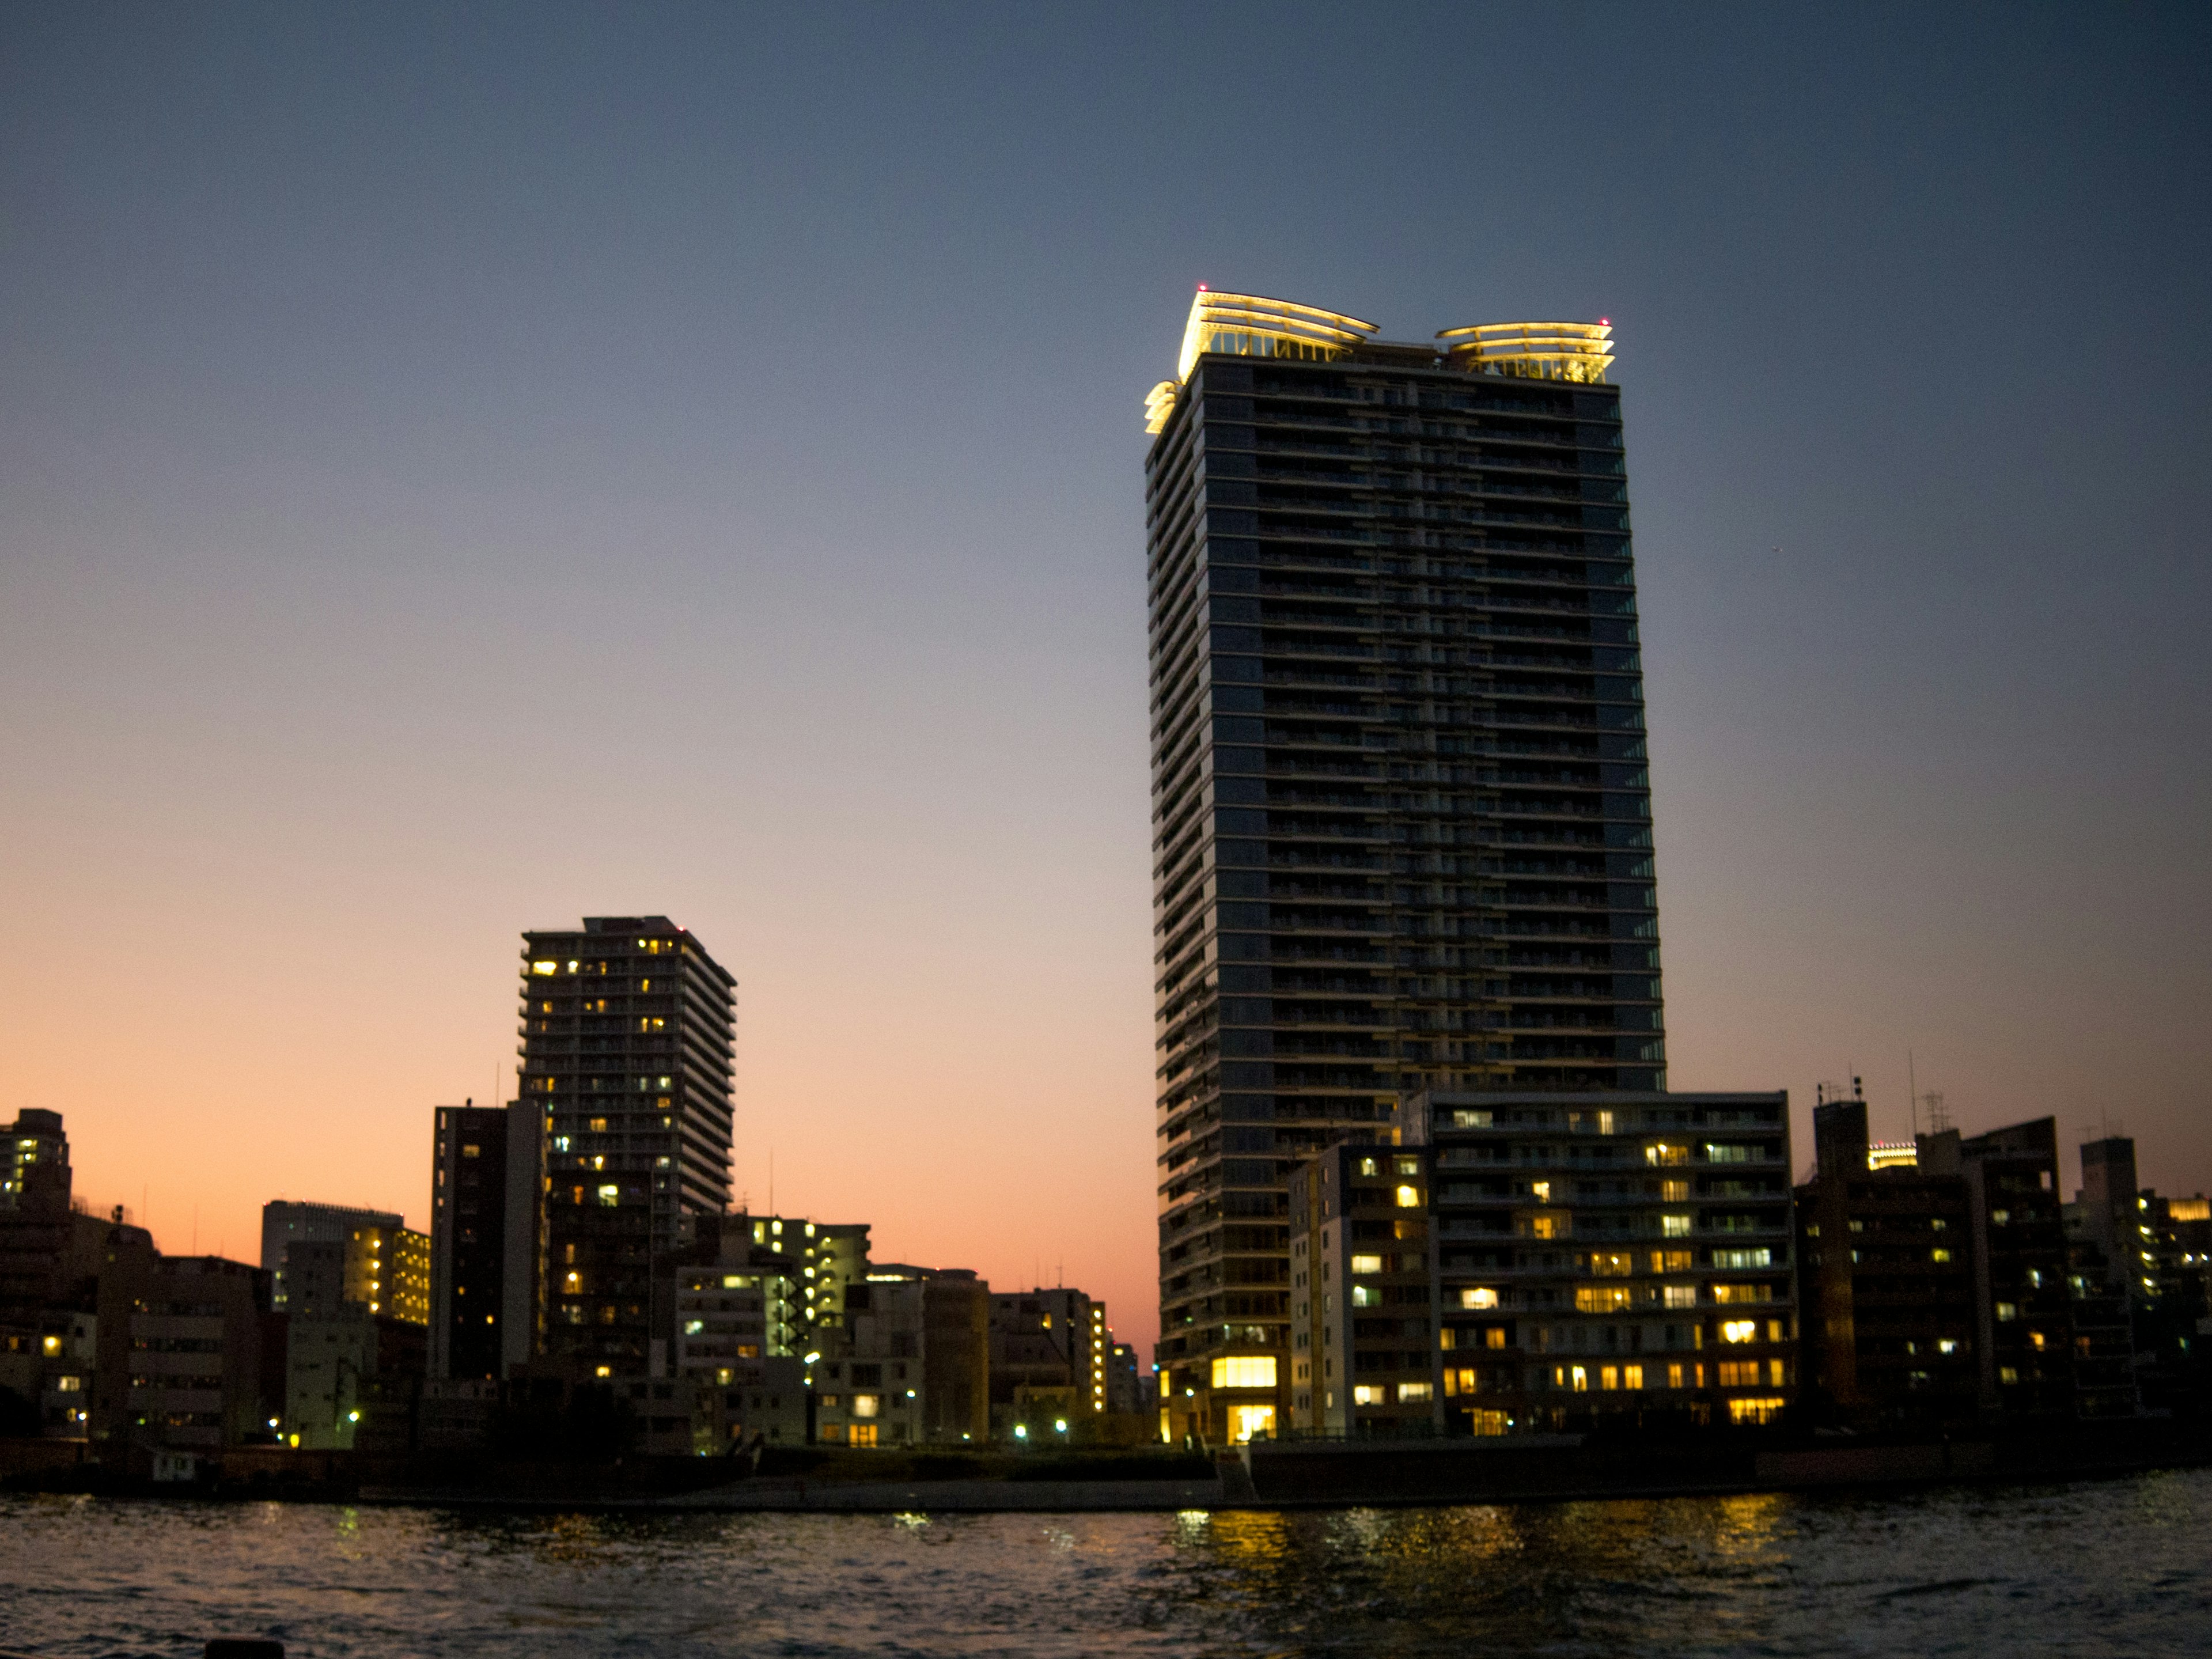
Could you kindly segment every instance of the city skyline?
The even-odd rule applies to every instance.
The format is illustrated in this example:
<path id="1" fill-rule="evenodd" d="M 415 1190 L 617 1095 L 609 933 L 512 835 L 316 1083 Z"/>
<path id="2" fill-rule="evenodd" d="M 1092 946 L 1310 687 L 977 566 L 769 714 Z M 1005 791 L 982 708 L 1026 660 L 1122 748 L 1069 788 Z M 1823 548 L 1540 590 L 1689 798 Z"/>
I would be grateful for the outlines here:
<path id="1" fill-rule="evenodd" d="M 2069 1179 L 2076 1141 L 2124 1127 L 2161 1190 L 2207 1185 L 2205 747 L 2203 392 L 2204 18 L 2152 11 L 2120 32 L 2087 18 L 1502 17 L 1413 9 L 1356 62 L 1324 66 L 1229 10 L 1198 22 L 1012 20 L 992 40 L 882 12 L 809 26 L 691 11 L 549 27 L 493 8 L 467 39 L 392 17 L 55 14 L 10 23 L 1 465 L 0 661 L 9 872 L 0 1109 L 62 1112 L 83 1194 L 146 1211 L 163 1249 L 247 1252 L 269 1198 L 365 1206 L 428 1226 L 430 1109 L 512 1097 L 514 949 L 523 930 L 586 915 L 670 914 L 740 979 L 733 1194 L 759 1209 L 871 1220 L 882 1255 L 1091 1288 L 1146 1353 L 1154 1283 L 1140 432 L 1132 417 L 1199 283 L 1363 310 L 1393 339 L 1485 317 L 1612 318 L 1630 417 L 1673 1088 L 1785 1089 L 1805 1148 L 1815 1084 L 1866 1077 L 1877 1137 L 1906 1133 L 1908 1068 L 1969 1133 L 2056 1113 Z M 1463 85 L 1451 66 L 1486 59 L 1583 64 L 1578 113 L 1558 86 Z M 552 834 L 565 775 L 592 775 L 623 816 L 592 838 Z"/>

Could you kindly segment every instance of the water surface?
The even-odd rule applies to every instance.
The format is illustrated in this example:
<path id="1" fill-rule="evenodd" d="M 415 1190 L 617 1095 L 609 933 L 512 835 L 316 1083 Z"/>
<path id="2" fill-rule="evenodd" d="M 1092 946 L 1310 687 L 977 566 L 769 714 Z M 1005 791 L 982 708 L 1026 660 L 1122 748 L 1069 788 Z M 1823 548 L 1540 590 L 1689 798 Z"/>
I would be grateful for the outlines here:
<path id="1" fill-rule="evenodd" d="M 40 1655 L 195 1656 L 209 1634 L 276 1635 L 293 1656 L 880 1656 L 1140 1654 L 1222 1656 L 1663 1655 L 1667 1656 L 2176 1654 L 2212 1648 L 2212 1471 L 2190 1471 L 2064 1486 L 1948 1491 L 1894 1498 L 1757 1497 L 1398 1510 L 1064 1516 L 487 1516 L 446 1510 L 0 1497 L 0 1645 Z"/>

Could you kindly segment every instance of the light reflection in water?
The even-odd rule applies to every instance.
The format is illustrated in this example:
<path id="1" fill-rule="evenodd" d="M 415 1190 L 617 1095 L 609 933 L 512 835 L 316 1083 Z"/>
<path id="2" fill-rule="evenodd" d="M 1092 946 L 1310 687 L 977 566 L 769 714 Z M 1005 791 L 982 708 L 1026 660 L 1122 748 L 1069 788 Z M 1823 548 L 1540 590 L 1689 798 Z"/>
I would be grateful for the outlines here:
<path id="1" fill-rule="evenodd" d="M 2186 1650 L 2198 1644 L 2212 1578 L 2201 1541 L 2212 1521 L 2212 1473 L 2197 1471 L 2049 1490 L 1996 1489 L 1876 1499 L 1767 1497 L 1432 1509 L 1118 1516 L 508 1516 L 259 1504 L 230 1506 L 0 1497 L 0 1628 L 10 1645 L 45 1653 L 166 1654 L 208 1634 L 268 1634 L 330 1659 L 423 1656 L 788 1655 L 1308 1655 L 1404 1659 L 1447 1653 L 1656 1655 L 1931 1651 Z"/>

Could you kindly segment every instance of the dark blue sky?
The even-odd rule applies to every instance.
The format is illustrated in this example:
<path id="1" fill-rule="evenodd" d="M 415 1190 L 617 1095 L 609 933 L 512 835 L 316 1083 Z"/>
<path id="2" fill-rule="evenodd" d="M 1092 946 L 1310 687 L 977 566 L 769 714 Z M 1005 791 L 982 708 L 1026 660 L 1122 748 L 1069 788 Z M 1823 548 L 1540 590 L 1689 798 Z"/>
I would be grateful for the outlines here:
<path id="1" fill-rule="evenodd" d="M 1609 316 L 1620 337 L 1650 699 L 1674 1082 L 1795 1091 L 1856 1066 L 1901 1132 L 1906 1048 L 1970 1129 L 2054 1110 L 2068 1136 L 2109 1113 L 2137 1133 L 2151 1177 L 2193 1188 L 2212 1176 L 2206 532 L 2209 17 L 2203 8 L 360 8 L 19 7 L 0 20 L 0 635 L 11 942 L 0 1105 L 52 1104 L 138 1139 L 79 1159 L 122 1193 L 149 1144 L 208 1188 L 356 1178 L 349 1123 L 390 1126 L 367 1195 L 420 1209 L 419 1107 L 496 1085 L 516 931 L 629 905 L 677 910 L 746 982 L 738 1185 L 760 1188 L 772 1139 L 791 1203 L 896 1218 L 896 1248 L 1013 1272 L 908 1189 L 917 1114 L 946 1161 L 1016 1188 L 1039 1096 L 1056 1103 L 1031 1159 L 1088 1152 L 1097 1206 L 1038 1199 L 1030 1247 L 1145 1297 L 1151 1115 L 1139 401 L 1171 367 L 1193 284 L 1243 288 L 1359 313 L 1401 339 L 1486 319 Z M 218 1099 L 245 1135 L 282 1117 L 310 1076 L 339 1110 L 244 1176 L 190 1166 L 183 1125 Z M 117 939 L 224 969 L 159 986 L 115 956 Z"/>

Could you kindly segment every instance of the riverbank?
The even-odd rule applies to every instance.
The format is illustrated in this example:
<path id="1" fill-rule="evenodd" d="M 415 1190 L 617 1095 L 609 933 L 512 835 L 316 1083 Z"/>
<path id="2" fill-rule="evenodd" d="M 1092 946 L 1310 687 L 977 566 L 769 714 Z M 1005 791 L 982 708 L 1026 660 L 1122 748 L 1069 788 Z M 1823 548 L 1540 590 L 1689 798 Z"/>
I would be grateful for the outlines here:
<path id="1" fill-rule="evenodd" d="M 260 1447 L 234 1449 L 197 1462 L 184 1477 L 140 1455 L 118 1463 L 97 1462 L 80 1443 L 0 1442 L 0 1488 L 217 1501 L 296 1501 L 503 1512 L 660 1511 L 673 1513 L 1056 1513 L 1323 1509 L 1694 1497 L 2071 1480 L 2212 1465 L 2212 1428 L 2161 1420 L 2130 1419 L 1942 1437 L 1798 1437 L 1725 1431 L 1663 1440 L 1559 1436 L 1410 1442 L 1257 1443 L 1209 1460 L 1161 1453 L 1056 1457 L 992 1453 L 936 1455 L 805 1449 L 775 1453 L 757 1474 L 737 1460 L 635 1459 L 585 1464 L 445 1458 L 381 1459 Z"/>

